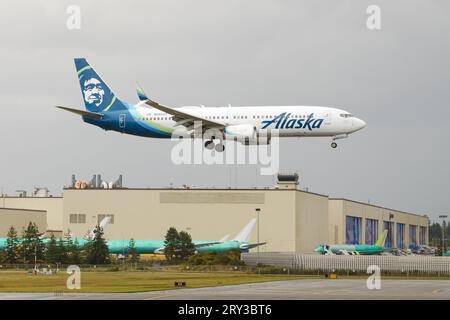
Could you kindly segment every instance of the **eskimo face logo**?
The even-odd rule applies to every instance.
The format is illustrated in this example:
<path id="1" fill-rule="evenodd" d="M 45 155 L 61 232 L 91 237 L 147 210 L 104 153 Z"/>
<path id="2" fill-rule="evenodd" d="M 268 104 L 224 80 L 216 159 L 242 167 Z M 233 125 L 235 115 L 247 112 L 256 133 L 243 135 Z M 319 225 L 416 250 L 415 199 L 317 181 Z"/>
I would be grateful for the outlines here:
<path id="1" fill-rule="evenodd" d="M 97 107 L 102 104 L 105 92 L 103 88 L 102 84 L 98 79 L 94 78 L 90 78 L 86 80 L 85 80 L 83 84 L 83 88 L 84 100 L 89 104 L 95 104 Z"/>

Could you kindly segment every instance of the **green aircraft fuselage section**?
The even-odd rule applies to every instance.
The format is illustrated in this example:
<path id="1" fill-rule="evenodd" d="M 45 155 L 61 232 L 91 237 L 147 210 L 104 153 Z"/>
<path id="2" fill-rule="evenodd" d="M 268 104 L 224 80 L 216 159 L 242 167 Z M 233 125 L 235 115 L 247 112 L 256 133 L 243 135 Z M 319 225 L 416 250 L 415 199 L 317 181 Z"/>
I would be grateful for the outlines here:
<path id="1" fill-rule="evenodd" d="M 372 245 L 331 245 L 330 244 L 329 249 L 330 251 L 336 254 L 343 252 L 341 251 L 345 251 L 349 253 L 356 252 L 360 254 L 364 254 L 368 255 L 373 254 L 378 254 L 385 250 L 382 246 Z M 324 245 L 319 245 L 315 250 L 315 251 L 323 254 L 327 252 L 326 251 Z"/>
<path id="2" fill-rule="evenodd" d="M 193 244 L 199 246 L 195 250 L 200 253 L 207 252 L 222 252 L 234 250 L 239 250 L 242 252 L 248 252 L 248 249 L 241 248 L 242 245 L 253 245 L 249 242 L 228 241 L 207 245 L 209 243 L 219 242 L 212 240 L 210 241 L 193 241 Z M 137 253 L 142 254 L 162 253 L 161 250 L 164 246 L 164 240 L 134 240 Z M 112 254 L 126 254 L 128 251 L 130 240 L 107 240 L 108 251 Z M 90 241 L 85 239 L 73 239 L 72 241 L 80 247 L 85 245 Z M 7 238 L 0 238 L 0 250 L 4 250 L 7 245 Z M 51 240 L 48 238 L 41 239 L 45 245 Z M 18 238 L 18 244 L 19 246 L 22 240 Z M 63 243 L 67 243 L 65 239 Z"/>

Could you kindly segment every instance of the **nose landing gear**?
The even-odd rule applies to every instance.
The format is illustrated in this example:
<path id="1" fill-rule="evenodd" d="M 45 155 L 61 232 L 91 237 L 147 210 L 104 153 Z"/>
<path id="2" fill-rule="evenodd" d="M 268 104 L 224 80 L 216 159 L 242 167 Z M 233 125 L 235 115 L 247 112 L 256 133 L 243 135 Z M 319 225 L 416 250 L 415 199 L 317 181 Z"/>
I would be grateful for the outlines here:
<path id="1" fill-rule="evenodd" d="M 344 139 L 348 137 L 348 134 L 344 134 L 342 135 L 338 135 L 333 137 L 332 141 L 331 146 L 333 149 L 337 147 L 337 143 L 334 141 L 340 139 Z"/>

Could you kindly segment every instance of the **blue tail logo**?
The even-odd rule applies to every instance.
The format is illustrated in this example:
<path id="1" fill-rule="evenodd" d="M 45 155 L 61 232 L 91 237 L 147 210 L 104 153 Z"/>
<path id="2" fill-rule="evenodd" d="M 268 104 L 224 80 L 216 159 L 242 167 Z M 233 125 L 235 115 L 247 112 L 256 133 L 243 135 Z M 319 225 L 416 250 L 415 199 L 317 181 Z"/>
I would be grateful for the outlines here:
<path id="1" fill-rule="evenodd" d="M 84 58 L 76 58 L 75 61 L 78 77 L 86 109 L 92 112 L 105 112 L 109 110 L 125 110 L 126 108 L 123 104 L 114 94 L 106 84 Z"/>
<path id="2" fill-rule="evenodd" d="M 105 91 L 103 87 L 101 82 L 97 79 L 93 77 L 85 80 L 84 81 L 82 85 L 83 87 L 83 93 L 84 99 L 86 103 L 87 104 L 92 107 L 94 107 L 93 104 L 97 107 L 99 107 L 103 102 Z"/>

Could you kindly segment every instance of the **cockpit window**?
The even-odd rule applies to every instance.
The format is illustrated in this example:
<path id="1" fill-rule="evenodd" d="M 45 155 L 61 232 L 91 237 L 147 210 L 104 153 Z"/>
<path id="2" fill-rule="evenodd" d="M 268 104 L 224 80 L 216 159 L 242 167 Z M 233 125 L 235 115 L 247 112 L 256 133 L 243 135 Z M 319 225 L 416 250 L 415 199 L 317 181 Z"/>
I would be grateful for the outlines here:
<path id="1" fill-rule="evenodd" d="M 353 117 L 353 115 L 351 114 L 340 114 L 340 117 L 347 118 Z"/>

